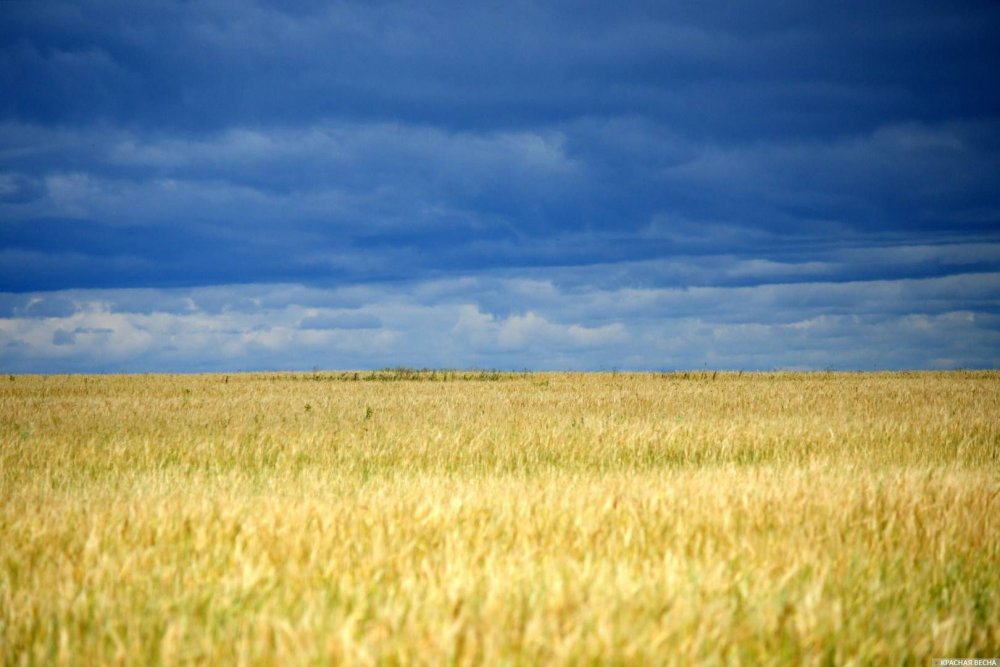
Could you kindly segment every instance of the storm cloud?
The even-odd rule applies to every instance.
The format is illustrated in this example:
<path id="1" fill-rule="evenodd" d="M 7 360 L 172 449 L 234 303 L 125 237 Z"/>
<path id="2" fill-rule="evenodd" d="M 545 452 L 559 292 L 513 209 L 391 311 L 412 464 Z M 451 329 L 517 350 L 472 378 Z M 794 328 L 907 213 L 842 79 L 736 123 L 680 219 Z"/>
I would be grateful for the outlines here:
<path id="1" fill-rule="evenodd" d="M 558 368 L 993 367 L 1000 365 L 997 322 L 1000 261 L 1000 8 L 993 2 L 840 4 L 773 2 L 758 3 L 421 3 L 10 3 L 0 18 L 0 237 L 0 368 L 13 371 L 362 367 L 389 365 Z"/>

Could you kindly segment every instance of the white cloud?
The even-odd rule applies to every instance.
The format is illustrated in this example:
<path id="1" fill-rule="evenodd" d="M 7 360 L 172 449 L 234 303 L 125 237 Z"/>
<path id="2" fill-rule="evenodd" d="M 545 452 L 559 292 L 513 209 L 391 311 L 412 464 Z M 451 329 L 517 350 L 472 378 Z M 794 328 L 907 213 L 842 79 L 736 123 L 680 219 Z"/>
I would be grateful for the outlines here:
<path id="1" fill-rule="evenodd" d="M 552 322 L 532 311 L 501 318 L 483 312 L 475 305 L 461 306 L 457 321 L 451 332 L 467 340 L 479 350 L 528 351 L 548 348 L 567 349 L 583 349 L 623 342 L 626 338 L 626 328 L 619 322 L 590 327 L 577 324 L 560 324 Z"/>
<path id="2" fill-rule="evenodd" d="M 1000 274 L 972 274 L 932 279 L 677 289 L 603 288 L 561 284 L 556 275 L 548 280 L 479 276 L 420 283 L 328 288 L 268 284 L 165 290 L 85 290 L 1 296 L 7 316 L 0 319 L 0 369 L 7 371 L 166 370 L 227 370 L 261 368 L 363 368 L 389 366 L 537 368 L 776 368 L 872 368 L 995 367 L 1000 359 Z"/>

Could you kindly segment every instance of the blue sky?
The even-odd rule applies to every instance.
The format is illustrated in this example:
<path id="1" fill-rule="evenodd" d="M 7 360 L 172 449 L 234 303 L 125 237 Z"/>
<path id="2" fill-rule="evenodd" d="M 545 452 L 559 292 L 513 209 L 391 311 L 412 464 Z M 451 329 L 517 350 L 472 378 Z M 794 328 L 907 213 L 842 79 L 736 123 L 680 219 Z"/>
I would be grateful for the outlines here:
<path id="1" fill-rule="evenodd" d="M 0 10 L 0 365 L 4 372 L 182 371 L 410 366 L 554 369 L 991 368 L 1000 366 L 1000 9 L 996 2 L 624 2 L 481 3 L 15 2 Z"/>

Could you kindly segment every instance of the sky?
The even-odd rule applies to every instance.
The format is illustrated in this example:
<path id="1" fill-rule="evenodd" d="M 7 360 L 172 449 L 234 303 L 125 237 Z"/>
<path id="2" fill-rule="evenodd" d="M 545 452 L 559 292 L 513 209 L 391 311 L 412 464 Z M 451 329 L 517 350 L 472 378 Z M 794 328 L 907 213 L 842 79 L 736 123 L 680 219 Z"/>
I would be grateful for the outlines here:
<path id="1" fill-rule="evenodd" d="M 178 372 L 412 367 L 569 370 L 998 368 L 1000 360 L 1000 4 L 994 2 L 814 2 L 795 0 L 668 2 L 173 2 L 14 0 L 0 4 L 0 372 Z"/>

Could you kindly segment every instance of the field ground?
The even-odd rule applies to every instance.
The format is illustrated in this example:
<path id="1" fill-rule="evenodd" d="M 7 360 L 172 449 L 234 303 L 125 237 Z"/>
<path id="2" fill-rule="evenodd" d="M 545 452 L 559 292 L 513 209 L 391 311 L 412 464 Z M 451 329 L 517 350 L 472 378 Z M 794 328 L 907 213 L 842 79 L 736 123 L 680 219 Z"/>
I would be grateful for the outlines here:
<path id="1" fill-rule="evenodd" d="M 164 376 L 0 376 L 0 663 L 5 664 L 65 663 L 366 664 L 794 664 L 928 663 L 931 657 L 997 657 L 1000 646 L 1000 373 L 548 374 L 400 372 Z"/>

